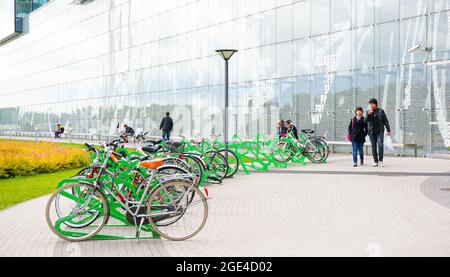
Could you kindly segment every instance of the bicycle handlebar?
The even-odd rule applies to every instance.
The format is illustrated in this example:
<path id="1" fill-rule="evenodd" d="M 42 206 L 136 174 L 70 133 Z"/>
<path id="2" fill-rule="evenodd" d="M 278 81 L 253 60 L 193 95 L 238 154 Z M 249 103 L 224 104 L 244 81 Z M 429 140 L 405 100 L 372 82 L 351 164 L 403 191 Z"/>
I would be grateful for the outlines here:
<path id="1" fill-rule="evenodd" d="M 142 133 L 134 137 L 137 138 L 135 139 L 142 140 L 140 139 L 145 140 L 145 136 L 148 135 L 148 132 L 144 132 L 146 133 Z"/>
<path id="2" fill-rule="evenodd" d="M 87 143 L 83 144 L 88 148 L 86 149 L 90 151 L 93 150 L 93 146 Z"/>

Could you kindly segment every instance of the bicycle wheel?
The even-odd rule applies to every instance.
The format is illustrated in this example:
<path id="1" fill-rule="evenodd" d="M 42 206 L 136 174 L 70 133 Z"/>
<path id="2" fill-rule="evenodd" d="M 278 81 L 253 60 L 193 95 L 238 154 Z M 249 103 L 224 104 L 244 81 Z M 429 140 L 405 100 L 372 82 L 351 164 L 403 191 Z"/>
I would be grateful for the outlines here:
<path id="1" fill-rule="evenodd" d="M 77 176 L 88 177 L 92 171 L 92 166 L 88 166 L 84 168 L 78 172 L 75 176 Z"/>
<path id="2" fill-rule="evenodd" d="M 222 181 L 225 177 L 228 171 L 228 163 L 226 159 L 223 155 L 216 151 L 207 151 L 203 157 L 205 159 L 210 175 L 207 177 L 216 181 Z"/>
<path id="3" fill-rule="evenodd" d="M 70 227 L 79 229 L 87 226 L 91 224 L 96 220 L 99 215 L 99 211 L 89 211 L 88 213 L 92 215 L 90 219 L 86 216 L 85 220 L 80 221 L 76 221 L 70 220 L 64 222 L 64 224 Z M 76 197 L 80 196 L 82 193 L 79 186 L 73 186 L 71 190 L 72 195 Z M 55 205 L 55 211 L 60 219 L 62 216 L 63 212 L 59 209 L 59 205 Z M 75 176 L 71 178 L 73 179 L 80 178 L 84 178 L 84 176 Z"/>
<path id="4" fill-rule="evenodd" d="M 295 150 L 293 146 L 289 143 L 284 141 L 280 141 L 276 143 L 275 149 L 272 153 L 273 158 L 278 162 L 282 163 L 283 162 L 289 162 L 295 154 Z"/>
<path id="5" fill-rule="evenodd" d="M 174 165 L 163 165 L 157 169 L 157 173 L 158 177 L 163 179 L 168 177 L 172 177 L 178 175 L 184 175 L 189 174 L 189 171 L 185 168 Z M 139 201 L 142 196 L 142 195 L 145 190 L 147 184 L 146 182 L 142 182 L 137 185 L 136 193 L 137 199 L 134 200 Z M 125 190 L 125 194 L 129 193 Z M 193 181 L 190 177 L 189 180 Z M 148 181 L 150 180 L 145 180 Z"/>
<path id="6" fill-rule="evenodd" d="M 174 165 L 163 165 L 157 169 L 157 173 L 159 176 L 166 175 L 170 176 L 178 174 L 188 174 L 189 172 L 189 170 L 183 167 L 178 166 Z"/>
<path id="7" fill-rule="evenodd" d="M 197 153 L 186 153 L 183 155 L 188 155 L 193 158 L 193 159 L 197 161 L 197 163 L 201 166 L 203 173 L 203 175 L 205 175 L 204 173 L 206 169 L 207 166 L 205 162 L 202 158 L 202 155 Z"/>
<path id="8" fill-rule="evenodd" d="M 71 177 L 71 179 L 80 179 L 89 178 L 93 172 L 93 168 L 92 166 L 88 166 L 78 172 L 75 176 Z M 93 217 L 91 221 L 84 221 L 84 223 L 79 222 L 77 223 L 65 222 L 64 224 L 69 226 L 73 228 L 81 228 L 86 226 L 90 224 L 97 218 Z M 72 194 L 74 195 L 78 195 L 79 191 L 76 191 L 74 186 L 72 189 Z M 56 210 L 57 213 L 60 213 L 58 212 L 60 211 Z"/>
<path id="9" fill-rule="evenodd" d="M 68 241 L 84 241 L 96 235 L 103 227 L 107 223 L 109 216 L 109 206 L 106 198 L 101 191 L 95 189 L 93 185 L 88 183 L 72 183 L 60 188 L 50 196 L 46 208 L 46 217 L 47 223 L 52 232 L 61 238 Z M 80 192 L 74 196 L 73 191 Z M 71 227 L 71 225 L 77 225 L 77 228 Z M 87 221 L 90 224 L 86 225 Z"/>
<path id="10" fill-rule="evenodd" d="M 312 140 L 312 143 L 316 144 L 316 146 L 319 150 L 321 153 L 322 157 L 321 161 L 322 163 L 326 161 L 329 155 L 329 147 L 325 140 L 324 140 L 320 138 L 316 138 Z"/>
<path id="11" fill-rule="evenodd" d="M 163 178 L 168 177 L 179 175 L 185 175 L 190 173 L 188 170 L 183 167 L 181 167 L 174 165 L 163 165 L 157 169 L 157 174 L 159 178 Z M 139 184 L 137 191 L 139 195 L 139 193 L 144 191 L 145 187 L 145 183 L 142 184 Z"/>
<path id="12" fill-rule="evenodd" d="M 148 199 L 147 209 L 148 219 L 152 229 L 157 232 L 160 236 L 169 240 L 180 241 L 189 239 L 198 234 L 205 225 L 208 215 L 208 208 L 205 196 L 201 193 L 199 189 L 188 182 L 179 180 L 173 180 L 162 184 L 152 192 Z M 190 199 L 193 191 L 194 193 L 193 199 Z"/>
<path id="13" fill-rule="evenodd" d="M 185 176 L 190 173 L 193 174 L 193 173 L 184 168 L 175 166 L 163 166 L 159 168 L 158 167 L 157 175 L 158 173 L 158 177 L 164 177 L 164 175 L 173 177 L 177 175 L 183 175 Z M 198 186 L 198 180 L 194 180 L 193 178 L 189 178 L 183 177 L 185 178 L 180 180 L 184 181 L 189 180 L 187 181 L 192 182 L 196 181 L 196 186 Z M 193 202 L 192 201 L 194 197 L 194 193 L 195 192 L 191 191 L 189 202 Z M 143 193 L 144 189 L 143 191 L 144 185 L 139 188 Z"/>
<path id="14" fill-rule="evenodd" d="M 239 168 L 239 160 L 237 156 L 233 151 L 227 149 L 223 149 L 218 151 L 222 156 L 224 156 L 227 161 L 228 165 L 228 170 L 226 174 L 225 178 L 230 178 L 234 176 L 238 170 Z"/>
<path id="15" fill-rule="evenodd" d="M 164 158 L 164 165 L 172 165 L 185 168 L 185 169 L 189 169 L 189 165 L 183 160 L 177 157 L 166 157 L 168 158 Z"/>
<path id="16" fill-rule="evenodd" d="M 195 158 L 189 155 L 183 154 L 182 158 L 184 161 L 188 166 L 188 168 L 189 172 L 190 172 L 197 176 L 197 185 L 198 185 L 202 182 L 203 178 L 203 174 L 204 170 L 203 164 Z"/>
<path id="17" fill-rule="evenodd" d="M 322 153 L 315 143 L 311 142 L 312 141 L 307 141 L 303 150 L 303 154 L 313 163 L 321 163 L 322 159 L 323 158 Z"/>

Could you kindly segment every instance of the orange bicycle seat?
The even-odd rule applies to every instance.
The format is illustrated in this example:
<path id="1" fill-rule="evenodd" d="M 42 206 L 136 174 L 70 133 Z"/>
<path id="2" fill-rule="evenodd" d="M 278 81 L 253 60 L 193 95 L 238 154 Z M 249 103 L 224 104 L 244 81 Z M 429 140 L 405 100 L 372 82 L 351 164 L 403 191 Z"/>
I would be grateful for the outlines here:
<path id="1" fill-rule="evenodd" d="M 164 161 L 165 160 L 159 159 L 155 160 L 153 160 L 143 161 L 139 163 L 139 166 L 142 167 L 149 169 L 155 169 L 163 165 Z"/>

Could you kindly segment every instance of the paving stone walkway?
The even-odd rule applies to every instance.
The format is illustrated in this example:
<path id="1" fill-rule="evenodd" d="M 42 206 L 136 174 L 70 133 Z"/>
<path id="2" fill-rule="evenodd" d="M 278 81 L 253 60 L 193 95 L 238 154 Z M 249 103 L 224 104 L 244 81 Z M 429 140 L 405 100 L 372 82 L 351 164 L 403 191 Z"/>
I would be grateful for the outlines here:
<path id="1" fill-rule="evenodd" d="M 210 211 L 208 222 L 200 234 L 189 241 L 174 242 L 161 239 L 110 241 L 91 241 L 79 243 L 69 243 L 58 238 L 47 228 L 44 212 L 47 196 L 23 203 L 0 212 L 0 256 L 450 256 L 450 161 L 442 160 L 403 158 L 386 158 L 386 168 L 373 168 L 369 166 L 353 168 L 348 156 L 332 156 L 326 165 L 291 166 L 285 170 L 274 170 L 270 172 L 236 176 L 220 185 L 210 185 L 209 190 L 211 198 L 209 202 Z"/>

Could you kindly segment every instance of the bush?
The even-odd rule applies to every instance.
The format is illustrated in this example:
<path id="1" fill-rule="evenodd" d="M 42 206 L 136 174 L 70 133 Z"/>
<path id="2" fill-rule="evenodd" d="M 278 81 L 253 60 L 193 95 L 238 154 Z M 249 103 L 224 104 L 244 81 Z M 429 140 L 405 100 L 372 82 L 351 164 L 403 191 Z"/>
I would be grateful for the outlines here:
<path id="1" fill-rule="evenodd" d="M 23 176 L 34 175 L 42 173 L 49 173 L 82 167 L 89 164 L 89 159 L 88 154 L 81 149 L 75 147 L 65 146 L 56 143 L 42 142 L 18 141 L 6 141 L 2 140 L 0 143 L 0 178 L 8 178 L 16 176 Z"/>

